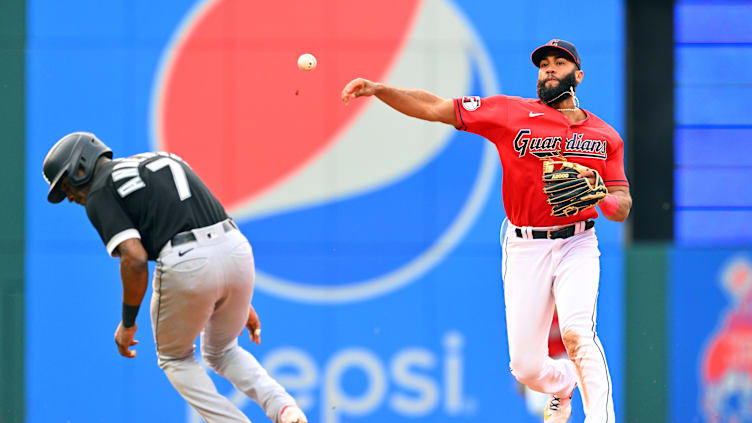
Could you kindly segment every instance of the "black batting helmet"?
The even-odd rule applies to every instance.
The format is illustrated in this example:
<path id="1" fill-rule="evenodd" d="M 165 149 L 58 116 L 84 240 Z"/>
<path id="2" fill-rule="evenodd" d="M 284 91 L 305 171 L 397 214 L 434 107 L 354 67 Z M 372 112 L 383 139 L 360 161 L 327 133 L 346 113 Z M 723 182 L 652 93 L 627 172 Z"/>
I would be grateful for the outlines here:
<path id="1" fill-rule="evenodd" d="M 48 194 L 48 200 L 52 203 L 59 203 L 66 197 L 65 193 L 60 189 L 59 185 L 63 177 L 67 176 L 71 185 L 78 188 L 86 185 L 92 179 L 97 160 L 104 155 L 112 159 L 112 150 L 98 139 L 94 134 L 85 132 L 76 132 L 67 135 L 58 141 L 50 150 L 44 160 L 43 167 L 43 174 L 50 187 Z"/>

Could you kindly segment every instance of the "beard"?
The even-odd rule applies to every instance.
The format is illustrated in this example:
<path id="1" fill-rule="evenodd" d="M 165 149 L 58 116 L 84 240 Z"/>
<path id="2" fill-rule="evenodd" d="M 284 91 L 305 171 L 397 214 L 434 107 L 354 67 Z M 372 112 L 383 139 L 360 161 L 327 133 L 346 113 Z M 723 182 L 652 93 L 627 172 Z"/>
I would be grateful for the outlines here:
<path id="1" fill-rule="evenodd" d="M 537 84 L 537 92 L 538 96 L 543 102 L 547 104 L 557 98 L 556 103 L 559 103 L 562 99 L 567 97 L 562 93 L 569 92 L 570 88 L 571 87 L 576 89 L 577 83 L 575 76 L 576 69 L 571 72 L 571 73 L 558 80 L 560 84 L 546 88 L 546 81 L 539 80 Z"/>

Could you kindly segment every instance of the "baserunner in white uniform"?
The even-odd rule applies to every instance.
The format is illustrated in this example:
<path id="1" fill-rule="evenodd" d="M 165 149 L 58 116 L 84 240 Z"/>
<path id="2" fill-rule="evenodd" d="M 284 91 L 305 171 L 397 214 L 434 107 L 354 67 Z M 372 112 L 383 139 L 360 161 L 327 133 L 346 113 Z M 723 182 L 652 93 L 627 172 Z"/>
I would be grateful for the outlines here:
<path id="1" fill-rule="evenodd" d="M 64 137 L 53 146 L 44 161 L 43 173 L 50 186 L 48 201 L 58 203 L 65 199 L 85 206 L 88 217 L 100 235 L 109 254 L 119 258 L 123 290 L 122 320 L 115 333 L 115 341 L 121 356 L 134 359 L 137 351 L 129 349 L 138 343 L 134 338 L 137 328 L 135 320 L 148 284 L 148 260 L 156 260 L 151 307 L 151 318 L 159 365 L 175 388 L 207 423 L 249 422 L 248 418 L 226 398 L 218 393 L 212 381 L 194 357 L 194 341 L 201 334 L 201 352 L 209 366 L 260 405 L 274 423 L 306 423 L 306 418 L 293 399 L 261 366 L 251 354 L 239 346 L 237 339 L 244 326 L 248 327 L 253 342 L 260 343 L 260 323 L 251 303 L 254 280 L 254 265 L 251 246 L 221 205 L 191 168 L 176 156 L 165 153 L 146 153 L 114 160 L 110 149 L 92 134 L 77 132 Z"/>

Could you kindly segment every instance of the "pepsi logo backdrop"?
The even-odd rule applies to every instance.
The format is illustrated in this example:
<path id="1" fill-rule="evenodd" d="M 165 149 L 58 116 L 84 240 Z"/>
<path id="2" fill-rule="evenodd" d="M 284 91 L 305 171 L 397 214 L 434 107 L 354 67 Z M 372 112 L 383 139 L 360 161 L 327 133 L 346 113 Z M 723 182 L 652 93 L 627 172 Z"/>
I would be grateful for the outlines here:
<path id="1" fill-rule="evenodd" d="M 496 152 L 486 140 L 450 128 L 405 117 L 370 99 L 359 99 L 344 107 L 338 93 L 350 79 L 360 76 L 398 86 L 423 88 L 445 97 L 504 94 L 535 97 L 536 68 L 529 62 L 532 49 L 553 37 L 576 42 L 587 78 L 577 91 L 584 106 L 622 130 L 622 3 L 591 1 L 574 11 L 546 1 L 511 3 L 439 0 L 362 2 L 217 0 L 156 2 L 68 2 L 63 9 L 48 1 L 29 1 L 27 167 L 41 171 L 27 174 L 27 421 L 32 422 L 100 422 L 199 421 L 157 366 L 147 309 L 140 312 L 136 360 L 120 358 L 111 339 L 120 317 L 121 292 L 117 261 L 109 258 L 80 206 L 48 204 L 40 165 L 49 147 L 68 131 L 94 131 L 120 157 L 150 150 L 165 150 L 178 154 L 198 172 L 227 208 L 254 247 L 258 275 L 254 303 L 264 326 L 261 346 L 250 345 L 244 332 L 242 342 L 297 399 L 312 422 L 440 421 L 463 422 L 504 419 L 517 422 L 540 421 L 528 410 L 509 371 L 498 240 L 503 213 L 500 195 L 500 171 Z M 617 410 L 621 407 L 621 228 L 600 218 L 597 229 L 603 253 L 598 332 L 608 354 Z M 254 421 L 266 421 L 261 410 L 220 377 L 213 380 Z M 319 63 L 315 72 L 299 72 L 295 61 L 302 52 L 314 53 Z M 558 12 L 555 21 L 569 24 L 552 26 L 551 7 Z"/>

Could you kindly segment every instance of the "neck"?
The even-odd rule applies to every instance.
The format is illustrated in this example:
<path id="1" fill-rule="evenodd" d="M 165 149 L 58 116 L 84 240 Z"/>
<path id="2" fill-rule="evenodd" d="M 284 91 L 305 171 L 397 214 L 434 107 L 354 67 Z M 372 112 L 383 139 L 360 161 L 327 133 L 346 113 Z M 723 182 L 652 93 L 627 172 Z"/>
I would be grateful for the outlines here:
<path id="1" fill-rule="evenodd" d="M 95 165 L 95 168 L 93 174 L 92 179 L 99 169 L 103 164 L 108 162 L 112 160 L 111 159 L 105 156 L 100 156 L 97 161 Z"/>
<path id="2" fill-rule="evenodd" d="M 565 111 L 574 111 L 574 109 L 579 109 L 573 100 L 572 97 L 567 97 L 567 98 L 555 103 L 550 104 L 550 106 L 558 110 Z M 562 109 L 573 109 L 571 110 L 560 110 Z"/>
<path id="3" fill-rule="evenodd" d="M 553 107 L 561 113 L 572 123 L 576 123 L 585 120 L 587 116 L 584 111 L 572 104 L 570 105 L 560 104 Z"/>

